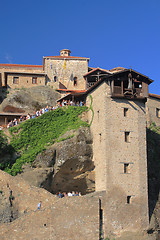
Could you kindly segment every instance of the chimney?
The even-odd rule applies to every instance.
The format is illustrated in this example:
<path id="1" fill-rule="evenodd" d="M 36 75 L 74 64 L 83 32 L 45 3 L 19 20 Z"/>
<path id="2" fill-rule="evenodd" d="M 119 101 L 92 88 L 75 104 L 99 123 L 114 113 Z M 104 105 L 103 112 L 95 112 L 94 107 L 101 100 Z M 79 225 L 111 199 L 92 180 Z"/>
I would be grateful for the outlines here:
<path id="1" fill-rule="evenodd" d="M 68 49 L 64 49 L 60 51 L 60 56 L 70 56 L 71 51 Z"/>

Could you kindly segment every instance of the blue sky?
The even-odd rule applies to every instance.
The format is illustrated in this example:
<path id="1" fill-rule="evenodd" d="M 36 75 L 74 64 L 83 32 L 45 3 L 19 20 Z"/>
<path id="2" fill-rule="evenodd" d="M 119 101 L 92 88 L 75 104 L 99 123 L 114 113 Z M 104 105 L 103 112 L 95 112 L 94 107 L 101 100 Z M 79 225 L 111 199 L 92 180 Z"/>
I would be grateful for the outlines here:
<path id="1" fill-rule="evenodd" d="M 35 64 L 42 64 L 43 56 L 50 56 L 59 55 L 60 50 L 66 48 L 71 50 L 71 55 L 75 56 L 90 57 L 89 67 L 100 67 L 110 69 L 119 66 L 129 68 L 129 67 L 146 75 L 154 81 L 150 86 L 150 93 L 160 94 L 160 76 L 159 78 L 160 62 L 160 0 L 84 0 L 78 1 L 70 0 L 66 1 L 62 0 L 57 1 L 53 0 L 22 0 L 17 0 L 13 1 L 9 0 L 1 1 L 0 26 L 0 63 Z"/>

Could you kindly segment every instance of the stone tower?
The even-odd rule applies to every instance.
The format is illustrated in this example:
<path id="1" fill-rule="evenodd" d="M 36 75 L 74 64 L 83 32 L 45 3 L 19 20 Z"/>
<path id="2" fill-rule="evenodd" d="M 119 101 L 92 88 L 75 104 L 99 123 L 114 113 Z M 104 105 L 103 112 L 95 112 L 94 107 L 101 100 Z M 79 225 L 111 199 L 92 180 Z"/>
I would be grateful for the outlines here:
<path id="1" fill-rule="evenodd" d="M 71 51 L 68 49 L 64 49 L 60 51 L 60 56 L 70 56 Z"/>
<path id="2" fill-rule="evenodd" d="M 148 213 L 148 197 L 147 174 L 146 138 L 146 127 L 145 104 L 146 99 L 148 96 L 148 86 L 152 81 L 146 77 L 132 70 L 125 69 L 114 73 L 107 73 L 102 75 L 101 72 L 97 73 L 96 70 L 86 74 L 86 81 L 91 83 L 93 75 L 93 81 L 96 74 L 103 76 L 99 82 L 88 89 L 86 101 L 87 106 L 90 107 L 91 101 L 94 114 L 90 112 L 89 118 L 93 120 L 91 127 L 94 141 L 93 146 L 93 152 L 95 167 L 95 173 L 96 191 L 106 191 L 106 200 L 102 204 L 103 208 L 104 232 L 107 237 L 110 232 L 117 234 L 123 231 L 141 230 L 146 228 L 149 222 Z"/>
<path id="3" fill-rule="evenodd" d="M 56 89 L 62 89 L 77 90 L 81 90 L 85 89 L 85 81 L 83 77 L 83 75 L 87 73 L 88 71 L 88 66 L 89 58 L 81 57 L 70 56 L 71 51 L 67 49 L 64 49 L 60 51 L 60 56 L 51 56 L 43 57 L 43 68 L 47 76 L 47 84 L 51 86 Z"/>

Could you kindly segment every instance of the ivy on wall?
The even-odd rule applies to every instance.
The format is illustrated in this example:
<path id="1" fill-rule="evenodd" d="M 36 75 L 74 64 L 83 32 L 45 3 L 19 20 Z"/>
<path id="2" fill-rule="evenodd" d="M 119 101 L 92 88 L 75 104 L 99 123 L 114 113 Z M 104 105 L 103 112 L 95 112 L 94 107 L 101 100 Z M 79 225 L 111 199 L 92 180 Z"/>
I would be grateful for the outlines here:
<path id="1" fill-rule="evenodd" d="M 93 99 L 92 95 L 89 95 L 89 96 L 91 100 L 90 108 L 89 108 L 92 112 L 92 116 L 90 124 L 89 122 L 89 127 L 90 127 L 93 121 L 94 116 L 94 112 L 92 104 L 93 103 Z"/>

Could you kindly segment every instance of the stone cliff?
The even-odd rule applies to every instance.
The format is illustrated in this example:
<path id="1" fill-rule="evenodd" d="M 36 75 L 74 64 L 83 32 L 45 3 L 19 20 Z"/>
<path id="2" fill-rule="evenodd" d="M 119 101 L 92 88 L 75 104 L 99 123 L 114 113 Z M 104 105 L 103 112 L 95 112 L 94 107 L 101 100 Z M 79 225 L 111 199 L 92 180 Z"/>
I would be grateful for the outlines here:
<path id="1" fill-rule="evenodd" d="M 0 171 L 0 185 L 1 193 L 0 191 L 1 198 L 6 205 L 4 206 L 0 205 L 0 214 L 2 213 L 5 219 L 1 220 L 0 229 L 1 234 L 0 239 L 4 240 L 11 239 L 17 239 L 15 240 L 23 239 L 27 240 L 34 239 L 59 239 L 63 240 L 68 239 L 98 239 L 99 233 L 99 216 L 98 195 L 94 194 L 89 194 L 82 197 L 68 197 L 61 199 L 58 198 L 44 189 L 31 186 L 21 178 L 18 179 L 4 172 Z M 37 205 L 40 200 L 42 202 L 41 210 L 37 211 Z M 12 193 L 12 200 L 11 198 Z"/>
<path id="2" fill-rule="evenodd" d="M 100 239 L 101 231 L 101 227 L 103 230 L 103 221 L 107 221 L 107 216 L 103 217 L 101 206 L 101 200 L 104 204 L 106 200 L 104 192 L 95 192 L 95 184 L 94 167 L 92 147 L 93 140 L 90 131 L 89 127 L 82 127 L 67 131 L 51 144 L 38 154 L 33 162 L 23 164 L 21 173 L 14 177 L 0 170 L 0 227 L 1 235 L 0 239 L 67 239 L 83 239 Z M 148 173 L 149 195 L 149 205 L 150 225 L 146 232 L 136 233 L 122 233 L 121 236 L 117 236 L 116 239 L 123 240 L 158 240 L 160 237 L 159 233 L 160 229 L 160 212 L 159 208 L 160 204 L 159 188 L 160 176 L 160 165 L 159 161 L 160 151 L 160 139 L 159 130 L 154 131 L 152 128 L 147 131 L 148 147 Z M 17 90 L 17 94 L 13 93 L 1 104 L 1 110 L 6 111 L 23 111 L 25 112 L 32 111 L 45 105 L 51 105 L 57 97 L 52 96 L 52 89 L 46 90 L 46 93 L 41 95 L 42 86 L 36 92 L 32 93 L 32 90 Z M 82 192 L 83 197 L 67 197 L 62 199 L 58 199 L 55 194 L 60 191 L 63 192 L 75 191 Z M 0 157 L 0 163 L 4 162 L 5 156 L 8 161 L 11 157 L 7 154 Z M 42 207 L 40 211 L 36 211 L 37 205 L 40 200 L 42 201 Z M 12 159 L 13 163 L 18 155 L 14 154 Z M 30 95 L 34 96 L 34 101 Z M 111 240 L 116 236 L 111 236 Z"/>
<path id="3" fill-rule="evenodd" d="M 1 215 L 0 230 L 1 234 L 0 239 L 5 240 L 9 239 L 14 240 L 24 239 L 27 240 L 34 239 L 49 240 L 55 240 L 59 239 L 64 240 L 68 239 L 81 240 L 93 240 L 104 239 L 99 237 L 101 232 L 100 231 L 101 227 L 100 223 L 101 217 L 100 212 L 101 208 L 100 201 L 105 202 L 105 192 L 92 193 L 79 197 L 67 197 L 60 199 L 55 196 L 44 189 L 35 187 L 30 185 L 22 177 L 16 178 L 0 170 L 0 199 L 1 203 L 0 208 L 0 217 Z M 132 233 L 128 232 L 126 233 L 122 233 L 121 236 L 108 236 L 110 240 L 116 239 L 123 240 L 156 240 L 160 238 L 154 233 L 147 234 L 147 232 L 138 232 Z M 37 207 L 39 201 L 43 201 L 41 208 L 38 212 Z M 102 226 L 103 228 L 103 221 Z"/>
<path id="4" fill-rule="evenodd" d="M 14 89 L 16 90 L 10 89 L 8 93 L 6 98 L 6 92 L 2 93 L 1 102 L 0 108 L 0 112 L 10 112 L 15 113 L 13 112 L 20 113 L 31 113 L 42 108 L 42 107 L 49 106 L 55 106 L 57 98 L 60 98 L 60 94 L 51 88 L 47 86 L 41 86 L 34 88 L 35 87 L 24 89 L 26 88 L 18 89 Z"/>
<path id="5" fill-rule="evenodd" d="M 92 159 L 92 139 L 89 128 L 81 128 L 76 131 L 71 130 L 60 137 L 66 139 L 60 142 L 58 142 L 50 146 L 45 150 L 42 153 L 38 154 L 36 158 L 31 165 L 27 164 L 23 166 L 23 172 L 19 175 L 15 177 L 18 178 L 20 176 L 24 179 L 31 184 L 35 186 L 44 188 L 50 192 L 54 194 L 60 192 L 79 191 L 83 194 L 89 193 L 95 191 L 94 165 Z M 67 138 L 72 135 L 75 135 L 71 138 Z"/>

